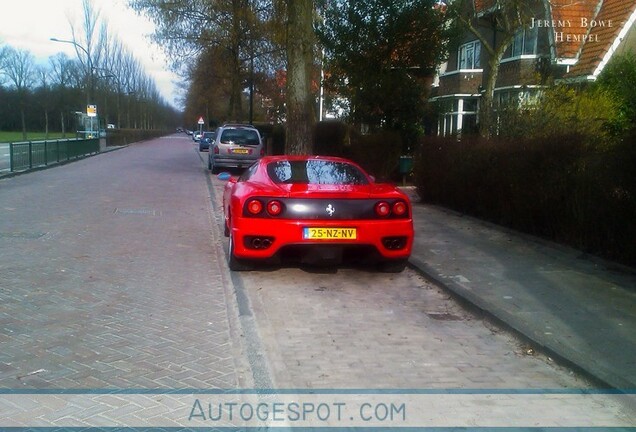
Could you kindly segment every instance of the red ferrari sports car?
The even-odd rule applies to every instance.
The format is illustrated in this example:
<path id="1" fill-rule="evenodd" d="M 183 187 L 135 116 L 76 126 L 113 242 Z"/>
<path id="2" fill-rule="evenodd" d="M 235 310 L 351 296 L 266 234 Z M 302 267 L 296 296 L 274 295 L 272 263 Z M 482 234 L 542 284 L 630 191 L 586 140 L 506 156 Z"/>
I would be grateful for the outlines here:
<path id="1" fill-rule="evenodd" d="M 413 229 L 411 205 L 408 197 L 393 185 L 377 183 L 360 166 L 344 158 L 313 156 L 270 156 L 259 159 L 239 177 L 230 179 L 224 188 L 223 201 L 225 235 L 229 237 L 229 268 L 234 271 L 247 270 L 257 261 L 297 260 L 302 264 L 327 263 L 340 263 L 347 260 L 376 262 L 385 272 L 399 272 L 403 270 L 411 253 L 413 238 Z"/>

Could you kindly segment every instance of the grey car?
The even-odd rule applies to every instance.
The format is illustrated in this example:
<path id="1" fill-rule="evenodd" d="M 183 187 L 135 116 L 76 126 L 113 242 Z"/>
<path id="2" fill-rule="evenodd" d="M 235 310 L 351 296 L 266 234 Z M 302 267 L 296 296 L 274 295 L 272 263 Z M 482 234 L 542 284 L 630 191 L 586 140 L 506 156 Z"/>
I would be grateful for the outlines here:
<path id="1" fill-rule="evenodd" d="M 217 129 L 216 137 L 210 145 L 208 160 L 208 169 L 214 173 L 218 172 L 220 168 L 245 168 L 249 166 L 254 162 L 264 156 L 264 146 L 259 131 L 251 125 L 237 124 L 226 124 Z"/>

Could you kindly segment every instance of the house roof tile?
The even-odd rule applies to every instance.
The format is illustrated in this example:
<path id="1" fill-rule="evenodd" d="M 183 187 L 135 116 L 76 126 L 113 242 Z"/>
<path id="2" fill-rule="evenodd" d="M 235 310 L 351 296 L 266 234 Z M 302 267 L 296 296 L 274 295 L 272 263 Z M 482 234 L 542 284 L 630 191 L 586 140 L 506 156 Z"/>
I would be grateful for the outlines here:
<path id="1" fill-rule="evenodd" d="M 548 0 L 550 12 L 554 25 L 552 26 L 556 58 L 561 60 L 570 59 L 575 59 L 579 52 L 583 43 L 583 37 L 588 33 L 588 28 L 582 26 L 582 20 L 589 20 L 596 16 L 596 13 L 603 0 Z"/>
<path id="2" fill-rule="evenodd" d="M 496 1 L 494 0 L 474 0 L 474 7 L 476 12 L 483 12 L 491 8 L 495 5 Z"/>
<path id="3" fill-rule="evenodd" d="M 571 64 L 567 77 L 590 76 L 594 73 L 612 47 L 617 38 L 636 11 L 636 1 L 632 0 L 544 0 L 548 13 L 546 18 L 547 22 L 534 23 L 542 27 L 547 27 L 551 34 L 552 55 L 556 61 Z M 497 2 L 496 0 L 473 0 L 475 11 L 479 13 L 490 13 Z M 591 25 L 592 21 L 599 25 Z"/>
<path id="4" fill-rule="evenodd" d="M 603 23 L 605 24 L 589 28 L 589 41 L 583 44 L 578 61 L 569 71 L 568 76 L 588 76 L 592 75 L 603 59 L 605 55 L 611 48 L 613 44 L 627 23 L 629 19 L 636 10 L 636 2 L 621 0 L 604 0 L 601 8 L 595 19 L 596 23 Z"/>

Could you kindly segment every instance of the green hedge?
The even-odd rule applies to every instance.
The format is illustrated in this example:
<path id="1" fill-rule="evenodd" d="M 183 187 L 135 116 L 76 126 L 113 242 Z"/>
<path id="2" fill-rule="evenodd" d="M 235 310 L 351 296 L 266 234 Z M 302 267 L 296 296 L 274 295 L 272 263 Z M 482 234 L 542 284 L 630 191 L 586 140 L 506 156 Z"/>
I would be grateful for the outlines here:
<path id="1" fill-rule="evenodd" d="M 346 148 L 345 155 L 359 164 L 379 181 L 397 181 L 399 178 L 399 159 L 402 149 L 402 140 L 400 134 L 396 132 L 386 131 L 381 131 L 368 135 L 361 135 L 351 132 L 350 147 Z"/>
<path id="2" fill-rule="evenodd" d="M 317 155 L 325 155 L 345 157 L 352 159 L 380 181 L 397 181 L 399 177 L 398 169 L 402 146 L 402 139 L 398 132 L 382 131 L 371 134 L 361 134 L 352 127 L 343 122 L 337 121 L 324 121 L 316 124 L 313 136 L 313 153 Z"/>
<path id="3" fill-rule="evenodd" d="M 106 146 L 117 146 L 128 145 L 137 142 L 159 137 L 168 135 L 175 132 L 172 131 L 158 130 L 130 129 L 108 129 L 106 137 Z"/>
<path id="4" fill-rule="evenodd" d="M 427 138 L 422 141 L 415 162 L 415 180 L 420 196 L 424 202 L 440 205 L 525 232 L 569 245 L 590 253 L 606 257 L 632 266 L 636 265 L 636 166 L 636 135 L 608 148 L 595 148 L 585 144 L 582 135 L 568 134 L 531 142 L 521 139 L 502 141 L 472 139 L 454 140 Z"/>

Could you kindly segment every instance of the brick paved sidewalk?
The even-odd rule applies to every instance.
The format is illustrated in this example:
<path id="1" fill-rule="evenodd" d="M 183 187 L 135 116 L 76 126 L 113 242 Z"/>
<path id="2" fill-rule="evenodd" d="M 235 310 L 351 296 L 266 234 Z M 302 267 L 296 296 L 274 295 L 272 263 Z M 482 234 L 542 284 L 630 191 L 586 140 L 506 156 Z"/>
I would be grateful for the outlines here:
<path id="1" fill-rule="evenodd" d="M 536 345 L 607 386 L 620 389 L 636 389 L 636 272 L 588 257 L 578 251 L 507 230 L 484 222 L 433 206 L 415 204 L 414 209 L 416 239 L 411 263 L 428 276 L 529 339 Z"/>
<path id="2" fill-rule="evenodd" d="M 250 376 L 238 339 L 233 302 L 228 300 L 218 249 L 218 227 L 214 221 L 201 162 L 189 139 L 167 138 L 151 141 L 63 166 L 0 180 L 0 273 L 2 277 L 0 302 L 0 388 L 232 388 L 250 385 Z"/>

